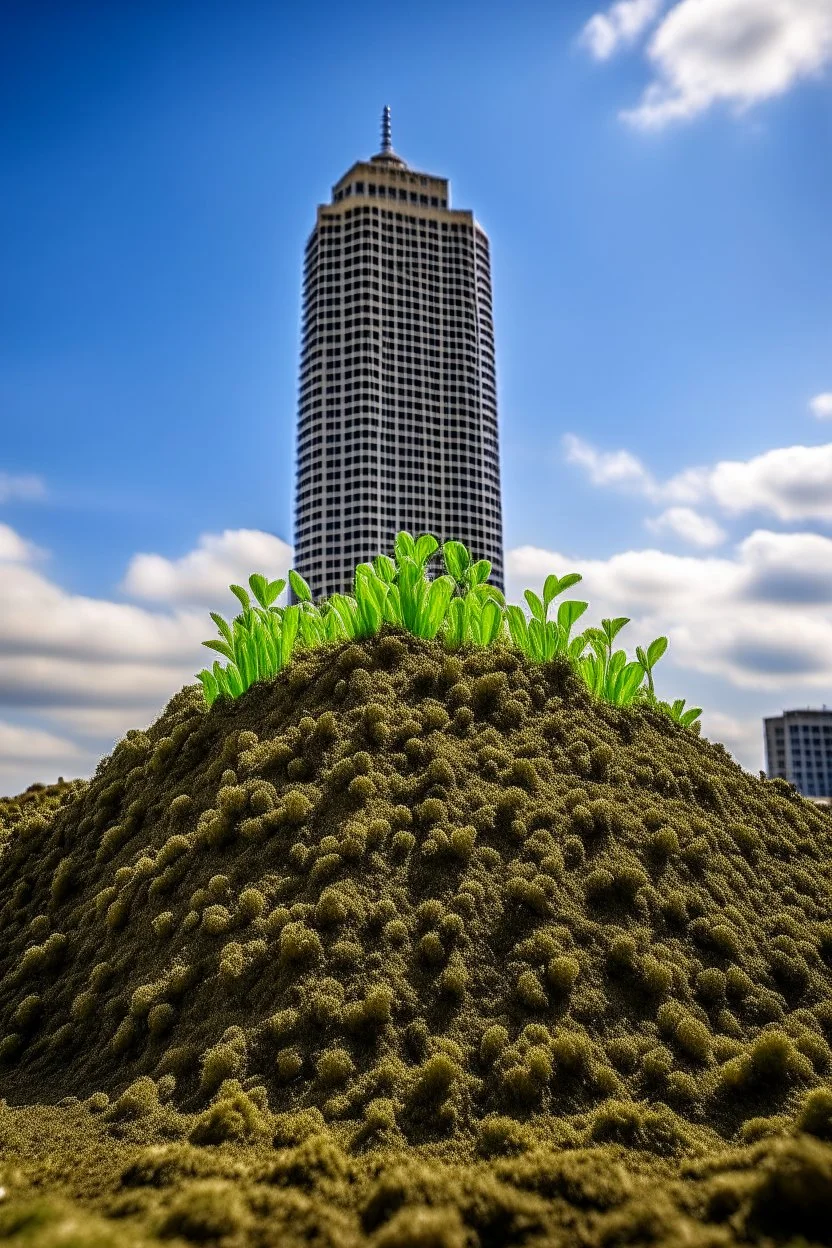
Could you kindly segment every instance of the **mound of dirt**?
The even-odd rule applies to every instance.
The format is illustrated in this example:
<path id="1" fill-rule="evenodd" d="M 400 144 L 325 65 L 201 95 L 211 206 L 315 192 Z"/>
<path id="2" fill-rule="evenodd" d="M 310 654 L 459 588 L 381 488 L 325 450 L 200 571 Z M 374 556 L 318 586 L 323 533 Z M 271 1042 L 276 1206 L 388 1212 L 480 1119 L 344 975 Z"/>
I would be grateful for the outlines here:
<path id="1" fill-rule="evenodd" d="M 553 1147 L 616 1145 L 668 1154 L 713 1139 L 757 1141 L 795 1113 L 829 1115 L 832 1013 L 832 819 L 784 783 L 751 776 L 723 750 L 648 707 L 616 708 L 594 700 L 563 659 L 535 668 L 503 646 L 451 655 L 436 644 L 387 627 L 375 639 L 306 652 L 278 677 L 206 710 L 200 685 L 184 687 L 148 731 L 131 731 L 64 805 L 17 819 L 0 859 L 0 1055 L 4 1096 L 18 1106 L 76 1097 L 126 1122 L 165 1102 L 173 1113 L 193 1114 L 192 1144 L 244 1139 L 287 1117 L 341 1133 L 353 1149 L 461 1143 L 483 1157 L 512 1155 L 530 1132 Z"/>

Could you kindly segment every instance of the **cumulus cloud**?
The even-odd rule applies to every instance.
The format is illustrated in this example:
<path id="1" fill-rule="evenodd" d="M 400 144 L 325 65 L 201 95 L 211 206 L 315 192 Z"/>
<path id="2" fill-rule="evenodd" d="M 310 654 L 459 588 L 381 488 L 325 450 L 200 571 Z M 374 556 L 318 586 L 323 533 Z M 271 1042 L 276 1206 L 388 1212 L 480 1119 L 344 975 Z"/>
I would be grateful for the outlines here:
<path id="1" fill-rule="evenodd" d="M 760 510 L 770 512 L 784 522 L 809 521 L 832 522 L 832 443 L 814 447 L 796 446 L 775 449 L 745 461 L 721 461 L 711 468 L 698 467 L 685 470 L 662 483 L 657 481 L 636 456 L 625 450 L 600 452 L 575 435 L 567 434 L 562 438 L 566 461 L 583 467 L 591 482 L 600 486 L 620 486 L 655 503 L 691 504 L 709 502 L 732 514 Z"/>
<path id="2" fill-rule="evenodd" d="M 811 399 L 809 406 L 812 413 L 818 419 L 832 419 L 832 392 L 826 392 L 818 395 Z"/>
<path id="3" fill-rule="evenodd" d="M 48 558 L 48 552 L 32 543 L 25 540 L 14 530 L 8 525 L 0 523 L 0 564 L 7 563 L 21 563 Z"/>
<path id="4" fill-rule="evenodd" d="M 746 600 L 759 603 L 789 605 L 820 605 L 832 603 L 832 543 L 824 537 L 813 533 L 783 534 L 757 530 L 742 543 L 750 573 L 741 593 Z"/>
<path id="5" fill-rule="evenodd" d="M 667 510 L 657 517 L 647 519 L 645 523 L 650 530 L 657 533 L 668 531 L 693 545 L 703 548 L 711 548 L 719 545 L 726 539 L 726 532 L 712 519 L 702 515 L 693 509 L 686 507 L 675 507 Z"/>
<path id="6" fill-rule="evenodd" d="M 270 580 L 287 577 L 293 548 L 279 538 L 261 531 L 243 529 L 201 536 L 197 548 L 176 561 L 154 554 L 137 554 L 132 559 L 121 587 L 123 592 L 132 597 L 171 603 L 208 604 L 213 608 L 217 600 L 218 586 L 223 585 L 227 594 L 230 583 L 248 584 L 248 577 L 252 571 L 262 572 Z"/>
<path id="7" fill-rule="evenodd" d="M 747 461 L 722 461 L 711 472 L 707 488 L 716 502 L 726 511 L 735 513 L 759 509 L 769 510 L 784 522 L 811 520 L 832 522 L 832 443 L 815 447 L 797 446 L 775 449 Z"/>
<path id="8" fill-rule="evenodd" d="M 602 13 L 597 13 L 591 17 L 582 30 L 579 40 L 597 60 L 605 60 L 612 56 L 622 44 L 631 44 L 656 18 L 664 5 L 664 0 L 619 0 Z"/>
<path id="9" fill-rule="evenodd" d="M 622 552 L 604 560 L 589 560 L 526 546 L 510 552 L 507 557 L 507 599 L 518 601 L 524 587 L 537 588 L 549 573 L 581 572 L 584 580 L 570 594 L 589 600 L 592 623 L 605 616 L 628 615 L 632 622 L 620 637 L 628 652 L 661 634 L 670 637 L 673 667 L 715 677 L 739 689 L 792 695 L 797 688 L 821 696 L 832 685 L 832 621 L 826 595 L 832 591 L 832 540 L 813 534 L 778 534 L 759 529 L 737 545 L 732 557 L 670 555 L 657 549 Z M 773 577 L 792 563 L 794 571 L 783 599 L 772 599 Z M 821 573 L 811 563 L 818 559 Z"/>
<path id="10" fill-rule="evenodd" d="M 783 94 L 801 79 L 819 76 L 832 57 L 832 5 L 829 0 L 678 0 L 659 24 L 647 46 L 647 57 L 654 74 L 637 105 L 620 113 L 622 119 L 640 129 L 658 129 L 672 122 L 693 118 L 720 101 L 731 104 L 739 114 L 759 102 Z M 607 59 L 627 37 L 621 22 L 614 17 L 615 9 L 632 7 L 615 5 L 608 13 L 595 15 L 582 33 L 581 40 L 597 59 Z M 636 26 L 644 4 L 632 17 Z M 653 18 L 647 16 L 639 30 Z"/>
<path id="11" fill-rule="evenodd" d="M 244 530 L 202 536 L 196 549 L 175 561 L 152 555 L 136 555 L 129 565 L 121 590 L 174 608 L 168 611 L 67 593 L 31 564 L 49 555 L 26 541 L 8 525 L 0 525 L 0 707 L 16 715 L 53 720 L 68 737 L 52 737 L 29 725 L 0 720 L 0 793 L 19 792 L 46 770 L 67 776 L 93 773 L 100 755 L 132 727 L 146 726 L 156 718 L 172 695 L 217 657 L 200 643 L 217 634 L 207 612 L 213 608 L 230 620 L 240 608 L 228 587 L 232 583 L 247 585 L 249 575 L 256 570 L 271 579 L 285 577 L 291 564 L 292 547 L 269 533 Z M 100 743 L 81 749 L 78 737 Z"/>

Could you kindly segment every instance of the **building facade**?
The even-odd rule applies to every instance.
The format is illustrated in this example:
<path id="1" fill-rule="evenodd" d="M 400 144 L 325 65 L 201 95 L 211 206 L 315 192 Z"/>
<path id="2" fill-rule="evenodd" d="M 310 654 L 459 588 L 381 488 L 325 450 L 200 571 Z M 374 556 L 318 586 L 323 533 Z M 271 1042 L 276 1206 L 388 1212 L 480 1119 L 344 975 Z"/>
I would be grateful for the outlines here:
<path id="1" fill-rule="evenodd" d="M 294 530 L 294 567 L 308 581 L 315 601 L 352 590 L 355 565 L 392 552 L 398 530 L 462 541 L 475 559 L 491 560 L 490 583 L 504 592 L 502 520 L 489 240 L 470 210 L 451 209 L 448 180 L 411 169 L 392 149 L 389 108 L 384 109 L 381 152 L 352 166 L 333 188 L 331 203 L 318 206 L 316 223 L 305 248 Z M 430 576 L 442 565 L 437 554 L 427 568 Z"/>
<path id="2" fill-rule="evenodd" d="M 766 773 L 769 778 L 779 776 L 788 780 L 805 796 L 813 799 L 832 798 L 832 711 L 825 707 L 820 710 L 807 709 L 786 711 L 781 716 L 765 718 Z"/>

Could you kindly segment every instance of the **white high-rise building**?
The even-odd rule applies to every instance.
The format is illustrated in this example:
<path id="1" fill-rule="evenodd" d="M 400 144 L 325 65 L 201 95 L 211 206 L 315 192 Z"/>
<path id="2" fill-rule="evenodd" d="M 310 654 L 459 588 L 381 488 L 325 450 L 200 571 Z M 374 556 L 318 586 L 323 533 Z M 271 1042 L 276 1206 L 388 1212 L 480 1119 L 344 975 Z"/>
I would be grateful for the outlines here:
<path id="1" fill-rule="evenodd" d="M 475 559 L 491 560 L 490 583 L 504 592 L 502 523 L 494 341 L 488 237 L 469 210 L 450 209 L 448 180 L 412 170 L 392 149 L 389 108 L 384 108 L 381 152 L 352 166 L 333 188 L 331 204 L 320 205 L 305 251 L 293 567 L 308 581 L 315 601 L 351 591 L 355 566 L 381 553 L 391 554 L 398 530 L 463 541 Z M 438 553 L 428 566 L 431 575 L 441 566 Z"/>
<path id="2" fill-rule="evenodd" d="M 789 781 L 805 796 L 816 800 L 832 798 L 832 710 L 824 709 L 801 709 L 785 711 L 782 716 L 765 718 L 766 772 L 769 779 L 779 776 Z"/>

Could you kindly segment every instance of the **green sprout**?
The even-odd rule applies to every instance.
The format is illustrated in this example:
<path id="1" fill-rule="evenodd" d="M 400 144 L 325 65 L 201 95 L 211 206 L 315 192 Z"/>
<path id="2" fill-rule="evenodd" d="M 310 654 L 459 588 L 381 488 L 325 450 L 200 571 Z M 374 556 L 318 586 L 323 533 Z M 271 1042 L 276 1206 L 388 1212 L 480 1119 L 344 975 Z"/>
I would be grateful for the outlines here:
<path id="1" fill-rule="evenodd" d="M 636 646 L 636 659 L 628 662 L 625 650 L 612 648 L 628 617 L 601 620 L 601 628 L 589 627 L 573 638 L 572 629 L 589 604 L 578 600 L 561 601 L 554 619 L 548 617 L 554 599 L 583 579 L 580 573 L 546 576 L 542 598 L 529 589 L 523 594 L 532 616 L 529 620 L 519 606 L 506 604 L 501 591 L 486 582 L 493 565 L 484 559 L 474 562 L 464 543 L 450 540 L 441 545 L 444 572 L 430 581 L 425 568 L 440 544 L 431 533 L 415 537 L 403 530 L 395 536 L 393 558 L 383 554 L 356 566 L 352 594 L 333 594 L 319 606 L 313 603 L 309 585 L 294 569 L 287 578 L 298 603 L 283 608 L 273 605 L 286 586 L 285 579 L 271 581 L 257 573 L 250 575 L 249 586 L 258 606 L 253 606 L 248 592 L 238 584 L 229 586 L 243 608 L 230 625 L 217 612 L 210 613 L 223 638 L 202 642 L 229 660 L 198 673 L 208 707 L 219 697 L 236 698 L 257 681 L 271 678 L 288 665 L 295 650 L 375 636 L 385 623 L 399 627 L 420 638 L 438 639 L 446 650 L 455 651 L 467 646 L 486 647 L 500 641 L 520 651 L 533 664 L 564 656 L 594 696 L 618 706 L 645 702 L 665 712 L 674 722 L 699 732 L 701 708 L 684 709 L 684 698 L 669 704 L 656 698 L 652 670 L 668 648 L 668 638 L 658 637 L 645 650 Z"/>

